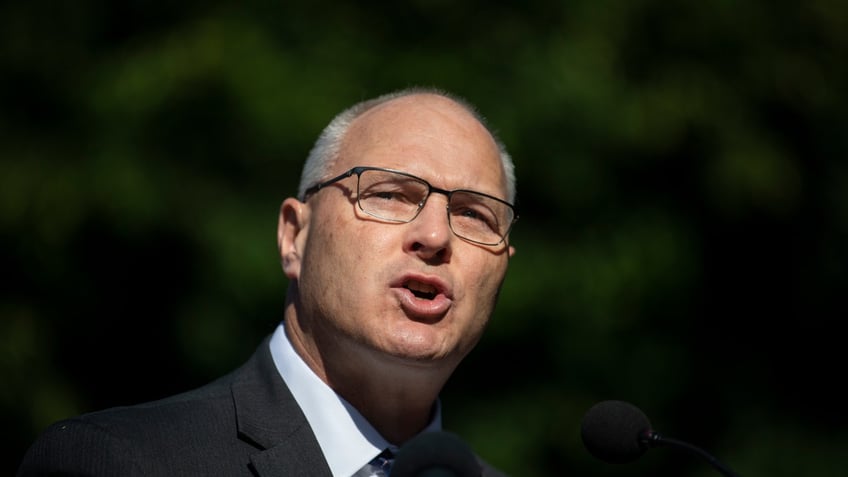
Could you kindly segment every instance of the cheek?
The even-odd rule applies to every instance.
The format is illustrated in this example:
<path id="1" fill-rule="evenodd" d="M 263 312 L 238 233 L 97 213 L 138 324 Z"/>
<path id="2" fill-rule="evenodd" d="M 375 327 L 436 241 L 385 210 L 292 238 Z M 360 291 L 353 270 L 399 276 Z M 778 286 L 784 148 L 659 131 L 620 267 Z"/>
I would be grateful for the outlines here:
<path id="1" fill-rule="evenodd" d="M 472 293 L 476 294 L 476 298 L 472 300 L 477 308 L 477 313 L 485 315 L 484 319 L 488 319 L 488 315 L 493 311 L 506 271 L 506 261 L 502 260 L 492 261 L 490 256 L 487 265 L 476 268 L 482 272 L 473 276 L 468 284 L 468 290 Z"/>
<path id="2" fill-rule="evenodd" d="M 345 243 L 344 233 L 338 232 L 344 228 L 336 224 L 337 220 L 314 221 L 304 248 L 304 257 L 300 280 L 300 288 L 314 303 L 331 303 L 345 287 L 341 277 L 350 276 L 348 270 L 349 253 L 345 253 L 346 249 L 350 250 L 350 245 Z"/>
<path id="3" fill-rule="evenodd" d="M 507 264 L 506 260 L 500 256 L 493 257 L 488 256 L 482 259 L 483 264 L 476 269 L 481 271 L 477 277 L 477 290 L 484 298 L 496 295 L 505 276 Z"/>
<path id="4" fill-rule="evenodd" d="M 458 268 L 465 270 L 476 270 L 476 273 L 467 273 L 464 277 L 464 286 L 460 287 L 466 294 L 464 302 L 471 309 L 468 311 L 479 325 L 485 325 L 494 308 L 495 304 L 506 270 L 506 260 L 489 256 L 481 258 L 481 262 L 475 264 L 467 263 Z"/>
<path id="5" fill-rule="evenodd" d="M 379 272 L 389 257 L 388 245 L 392 240 L 392 235 L 380 230 L 380 224 L 351 221 L 340 215 L 319 224 L 312 231 L 308 250 L 310 265 L 319 280 L 313 286 L 324 289 L 325 295 L 350 293 L 361 294 L 377 282 Z"/>

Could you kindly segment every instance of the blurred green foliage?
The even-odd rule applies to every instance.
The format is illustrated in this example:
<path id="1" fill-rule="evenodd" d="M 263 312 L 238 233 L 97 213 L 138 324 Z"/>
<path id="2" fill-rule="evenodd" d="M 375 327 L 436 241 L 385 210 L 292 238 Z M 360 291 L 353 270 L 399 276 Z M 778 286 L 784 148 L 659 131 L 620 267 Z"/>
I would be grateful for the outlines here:
<path id="1" fill-rule="evenodd" d="M 705 463 L 658 449 L 626 468 L 591 460 L 579 440 L 579 420 L 592 403 L 614 397 L 642 406 L 660 431 L 708 448 L 744 476 L 833 475 L 848 444 L 841 337 L 834 327 L 845 314 L 843 293 L 848 279 L 848 119 L 848 6 L 836 0 L 798 2 L 548 1 L 307 2 L 289 5 L 275 2 L 46 2 L 41 0 L 0 5 L 0 261 L 5 277 L 0 298 L 0 403 L 4 467 L 10 474 L 33 437 L 51 421 L 76 413 L 152 399 L 197 386 L 239 365 L 280 319 L 286 283 L 275 256 L 276 207 L 296 189 L 300 166 L 317 134 L 335 113 L 358 100 L 410 85 L 434 85 L 464 96 L 479 107 L 509 146 L 517 166 L 521 219 L 511 238 L 517 249 L 490 331 L 444 390 L 445 421 L 489 460 L 515 476 L 712 475 Z"/>

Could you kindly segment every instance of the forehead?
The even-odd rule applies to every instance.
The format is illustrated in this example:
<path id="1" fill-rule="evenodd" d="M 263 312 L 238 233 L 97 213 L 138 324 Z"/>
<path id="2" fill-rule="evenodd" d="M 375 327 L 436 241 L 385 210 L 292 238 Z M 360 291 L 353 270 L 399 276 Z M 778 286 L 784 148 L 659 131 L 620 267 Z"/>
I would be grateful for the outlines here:
<path id="1" fill-rule="evenodd" d="M 498 196 L 505 196 L 506 183 L 498 147 L 491 135 L 473 115 L 456 102 L 438 95 L 423 94 L 399 98 L 375 107 L 357 118 L 352 124 L 342 143 L 341 155 L 336 166 L 339 172 L 355 166 L 372 166 L 401 170 L 423 178 L 435 186 L 449 189 L 468 188 Z"/>

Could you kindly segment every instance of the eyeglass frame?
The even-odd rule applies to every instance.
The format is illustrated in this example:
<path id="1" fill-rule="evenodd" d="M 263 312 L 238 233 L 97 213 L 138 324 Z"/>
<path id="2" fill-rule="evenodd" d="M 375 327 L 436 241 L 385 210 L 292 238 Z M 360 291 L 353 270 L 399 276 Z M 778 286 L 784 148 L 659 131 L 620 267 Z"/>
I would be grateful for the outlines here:
<path id="1" fill-rule="evenodd" d="M 415 220 L 426 205 L 427 201 L 434 191 L 447 197 L 446 210 L 449 227 L 454 235 L 466 241 L 482 245 L 491 246 L 499 245 L 505 241 L 512 228 L 519 218 L 515 205 L 492 195 L 468 189 L 460 189 L 448 190 L 436 187 L 420 177 L 401 171 L 392 169 L 367 166 L 356 166 L 337 176 L 309 187 L 304 192 L 301 201 L 306 202 L 310 196 L 328 186 L 355 175 L 357 179 L 357 196 L 356 201 L 360 210 L 372 217 L 396 223 L 409 223 Z M 401 175 L 419 181 L 427 186 L 427 193 L 419 203 L 417 211 L 410 219 L 405 221 L 377 216 L 365 210 L 360 202 L 359 190 L 361 173 L 373 170 Z M 503 235 L 498 234 L 501 238 L 497 243 L 480 242 L 460 235 L 454 230 L 450 217 L 450 206 L 451 196 L 458 192 L 462 192 L 476 194 L 494 200 L 507 206 L 512 212 L 513 216 Z"/>

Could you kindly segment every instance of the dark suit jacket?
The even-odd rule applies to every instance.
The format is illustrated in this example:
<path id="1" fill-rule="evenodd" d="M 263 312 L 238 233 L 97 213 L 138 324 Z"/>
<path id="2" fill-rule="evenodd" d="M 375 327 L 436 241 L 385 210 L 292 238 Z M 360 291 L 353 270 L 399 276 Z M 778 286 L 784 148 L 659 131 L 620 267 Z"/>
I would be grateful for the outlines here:
<path id="1" fill-rule="evenodd" d="M 162 400 L 133 406 L 108 409 L 58 422 L 49 427 L 31 446 L 18 470 L 18 476 L 64 475 L 117 476 L 332 476 L 308 422 L 273 364 L 267 338 L 247 363 L 232 373 L 198 389 Z M 486 477 L 502 475 L 480 460 Z"/>

